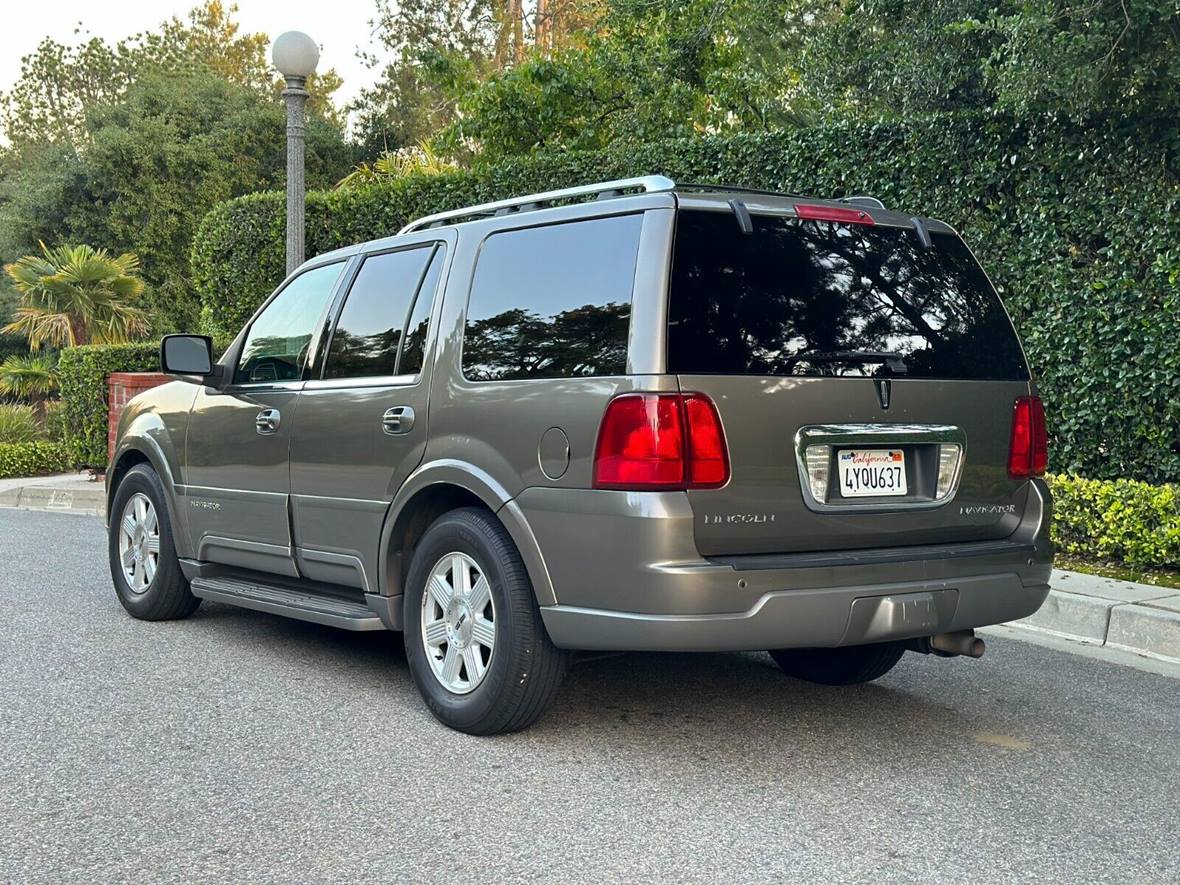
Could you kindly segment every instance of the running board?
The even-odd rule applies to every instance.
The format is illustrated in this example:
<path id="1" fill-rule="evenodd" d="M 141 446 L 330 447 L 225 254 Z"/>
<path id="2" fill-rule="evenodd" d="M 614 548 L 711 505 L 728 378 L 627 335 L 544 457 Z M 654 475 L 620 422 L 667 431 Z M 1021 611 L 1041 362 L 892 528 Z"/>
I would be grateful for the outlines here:
<path id="1" fill-rule="evenodd" d="M 363 597 L 355 600 L 333 594 L 311 592 L 235 578 L 221 577 L 195 577 L 190 581 L 191 592 L 199 598 L 353 631 L 383 630 L 387 627 L 378 614 L 363 601 Z"/>

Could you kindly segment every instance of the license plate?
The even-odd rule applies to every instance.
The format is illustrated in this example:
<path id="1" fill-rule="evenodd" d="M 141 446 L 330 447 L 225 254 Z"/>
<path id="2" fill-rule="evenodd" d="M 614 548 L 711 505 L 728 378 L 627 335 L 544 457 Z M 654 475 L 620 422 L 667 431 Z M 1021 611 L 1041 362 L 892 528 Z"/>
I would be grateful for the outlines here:
<path id="1" fill-rule="evenodd" d="M 851 449 L 837 451 L 838 478 L 842 497 L 855 497 L 903 496 L 907 494 L 904 451 L 898 450 L 864 449 Z"/>

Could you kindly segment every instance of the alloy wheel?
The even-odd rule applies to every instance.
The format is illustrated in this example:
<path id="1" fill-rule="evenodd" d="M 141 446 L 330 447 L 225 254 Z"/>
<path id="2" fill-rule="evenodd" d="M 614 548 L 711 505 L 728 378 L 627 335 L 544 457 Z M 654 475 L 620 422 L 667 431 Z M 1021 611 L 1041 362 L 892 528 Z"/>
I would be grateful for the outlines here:
<path id="1" fill-rule="evenodd" d="M 430 571 L 421 606 L 421 637 L 431 671 L 442 686 L 454 694 L 466 694 L 477 688 L 488 672 L 496 640 L 495 609 L 488 580 L 483 570 L 475 560 L 465 553 L 453 552 L 442 557 Z"/>

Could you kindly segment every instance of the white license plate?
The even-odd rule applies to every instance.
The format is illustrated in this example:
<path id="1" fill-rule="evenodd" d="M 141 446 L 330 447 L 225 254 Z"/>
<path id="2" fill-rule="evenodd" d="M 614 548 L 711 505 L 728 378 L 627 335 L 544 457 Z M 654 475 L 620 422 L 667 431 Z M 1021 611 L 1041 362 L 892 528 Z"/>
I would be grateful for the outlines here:
<path id="1" fill-rule="evenodd" d="M 842 497 L 902 496 L 907 494 L 904 452 L 900 450 L 866 449 L 851 449 L 837 451 L 838 478 Z"/>

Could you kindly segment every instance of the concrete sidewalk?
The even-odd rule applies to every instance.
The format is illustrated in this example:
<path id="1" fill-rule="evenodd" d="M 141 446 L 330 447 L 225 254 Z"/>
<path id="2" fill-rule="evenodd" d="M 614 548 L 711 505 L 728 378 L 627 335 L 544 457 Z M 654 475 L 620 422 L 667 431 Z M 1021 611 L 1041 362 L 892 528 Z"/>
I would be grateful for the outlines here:
<path id="1" fill-rule="evenodd" d="M 105 508 L 105 490 L 103 481 L 90 479 L 86 474 L 69 473 L 58 475 L 0 480 L 0 507 L 11 507 L 47 511 L 72 512 L 93 515 L 102 515 Z"/>
<path id="2" fill-rule="evenodd" d="M 1173 663 L 1180 663 L 1180 589 L 1158 587 L 1055 569 L 1051 578 L 1051 593 L 1042 608 L 1030 618 L 1008 624 L 1015 632 L 1036 633 L 1137 654 Z M 0 480 L 0 506 L 103 516 L 105 504 L 104 484 L 80 474 L 64 474 L 55 476 Z"/>

